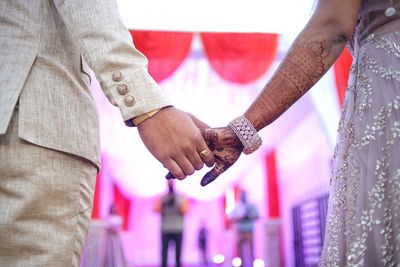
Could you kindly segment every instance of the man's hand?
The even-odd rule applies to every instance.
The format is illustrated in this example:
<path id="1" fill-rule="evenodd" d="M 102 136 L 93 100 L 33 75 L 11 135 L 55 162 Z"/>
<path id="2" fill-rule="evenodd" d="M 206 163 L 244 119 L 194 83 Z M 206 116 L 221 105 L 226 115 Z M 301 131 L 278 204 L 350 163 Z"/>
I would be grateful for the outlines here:
<path id="1" fill-rule="evenodd" d="M 213 166 L 215 161 L 212 152 L 201 159 L 199 152 L 208 148 L 208 147 L 202 136 L 200 129 L 195 124 L 189 115 L 184 112 L 173 107 L 167 107 L 160 110 L 157 114 L 141 123 L 138 127 L 139 134 L 143 142 L 147 148 L 169 171 L 174 177 L 180 180 L 200 169 L 204 166 L 204 162 L 208 166 Z"/>
<path id="2" fill-rule="evenodd" d="M 241 154 L 243 150 L 243 146 L 241 142 L 234 132 L 228 127 L 224 127 L 222 128 L 211 128 L 203 129 L 202 132 L 203 136 L 214 155 L 216 163 L 212 170 L 207 173 L 201 180 L 201 185 L 204 186 L 210 183 L 215 180 L 218 176 L 224 172 L 237 161 Z"/>

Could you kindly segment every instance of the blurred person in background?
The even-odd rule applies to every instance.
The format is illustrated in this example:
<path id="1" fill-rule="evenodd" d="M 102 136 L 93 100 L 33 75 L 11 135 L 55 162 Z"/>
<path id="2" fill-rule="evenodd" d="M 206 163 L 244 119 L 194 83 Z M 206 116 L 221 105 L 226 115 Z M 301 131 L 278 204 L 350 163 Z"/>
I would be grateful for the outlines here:
<path id="1" fill-rule="evenodd" d="M 202 222 L 200 228 L 198 232 L 198 246 L 199 250 L 200 262 L 203 266 L 207 266 L 208 264 L 208 230 L 204 222 Z"/>
<path id="2" fill-rule="evenodd" d="M 123 244 L 120 235 L 122 230 L 123 224 L 123 217 L 119 213 L 116 206 L 113 204 L 110 208 L 109 216 L 106 220 L 106 247 L 104 267 L 128 267 L 126 260 L 124 252 Z"/>
<path id="3" fill-rule="evenodd" d="M 168 250 L 170 242 L 174 243 L 175 253 L 175 267 L 181 267 L 181 256 L 183 236 L 184 226 L 184 216 L 188 210 L 188 203 L 186 199 L 182 195 L 175 192 L 174 184 L 174 180 L 168 180 L 168 192 L 157 201 L 155 207 L 155 211 L 160 213 L 161 217 L 161 255 L 162 267 L 167 267 L 168 259 Z"/>
<path id="4" fill-rule="evenodd" d="M 237 255 L 242 261 L 243 266 L 252 266 L 254 259 L 254 221 L 258 219 L 259 215 L 258 211 L 256 207 L 253 203 L 248 202 L 247 193 L 242 189 L 240 193 L 239 201 L 235 203 L 234 209 L 232 211 L 229 215 L 230 220 L 233 222 L 236 230 L 236 247 Z"/>

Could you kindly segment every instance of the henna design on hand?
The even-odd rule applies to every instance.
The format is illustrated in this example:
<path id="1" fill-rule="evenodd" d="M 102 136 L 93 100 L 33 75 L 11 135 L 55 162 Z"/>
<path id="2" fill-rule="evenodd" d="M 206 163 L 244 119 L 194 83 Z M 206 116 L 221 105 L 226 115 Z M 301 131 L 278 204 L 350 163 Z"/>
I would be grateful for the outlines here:
<path id="1" fill-rule="evenodd" d="M 203 135 L 209 147 L 214 154 L 216 162 L 212 170 L 205 175 L 201 181 L 201 185 L 204 186 L 210 183 L 216 179 L 220 175 L 224 172 L 237 161 L 241 154 L 243 150 L 243 146 L 239 139 L 231 129 L 227 127 L 221 128 L 209 128 L 202 131 Z"/>

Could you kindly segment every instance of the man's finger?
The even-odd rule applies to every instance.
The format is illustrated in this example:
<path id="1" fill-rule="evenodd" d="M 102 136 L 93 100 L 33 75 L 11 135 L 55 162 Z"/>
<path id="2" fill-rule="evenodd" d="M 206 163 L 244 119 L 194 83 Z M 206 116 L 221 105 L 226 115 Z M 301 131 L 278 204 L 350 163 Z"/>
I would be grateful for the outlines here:
<path id="1" fill-rule="evenodd" d="M 185 176 L 186 177 L 181 178 L 174 175 L 177 179 L 182 180 L 188 176 L 192 175 L 195 171 L 195 168 L 187 157 L 180 157 L 175 159 L 176 162 L 179 166 L 183 172 Z"/>
<path id="2" fill-rule="evenodd" d="M 165 168 L 167 168 L 172 176 L 172 177 L 176 178 L 180 180 L 184 179 L 186 176 L 182 169 L 179 166 L 174 160 L 170 160 L 164 164 Z"/>
<path id="3" fill-rule="evenodd" d="M 190 117 L 195 125 L 201 130 L 202 130 L 206 128 L 210 128 L 210 126 L 209 125 L 202 121 L 192 114 L 191 113 L 187 113 Z"/>

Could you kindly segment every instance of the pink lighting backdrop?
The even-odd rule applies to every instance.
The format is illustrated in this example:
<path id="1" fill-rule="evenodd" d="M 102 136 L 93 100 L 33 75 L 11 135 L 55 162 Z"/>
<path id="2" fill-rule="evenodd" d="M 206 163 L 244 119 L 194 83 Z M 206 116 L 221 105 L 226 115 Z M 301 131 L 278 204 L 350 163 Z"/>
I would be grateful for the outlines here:
<path id="1" fill-rule="evenodd" d="M 204 188 L 199 183 L 202 176 L 206 172 L 206 168 L 181 182 L 177 183 L 177 190 L 190 199 L 190 210 L 185 222 L 183 263 L 197 263 L 197 231 L 201 222 L 205 222 L 210 231 L 210 256 L 220 253 L 232 258 L 234 238 L 232 230 L 225 230 L 223 199 L 226 192 L 238 185 L 248 191 L 249 200 L 257 204 L 261 217 L 256 224 L 256 257 L 266 259 L 264 227 L 268 212 L 265 155 L 272 150 L 276 151 L 283 243 L 286 266 L 293 266 L 293 246 L 290 208 L 299 201 L 312 195 L 315 190 L 327 191 L 330 172 L 329 167 L 339 114 L 339 110 L 334 71 L 329 71 L 325 77 L 284 115 L 260 133 L 264 143 L 263 147 L 250 156 L 242 156 L 239 162 L 212 184 Z M 106 218 L 109 206 L 114 200 L 114 186 L 116 185 L 124 196 L 130 201 L 128 225 L 122 236 L 126 255 L 129 263 L 133 265 L 153 265 L 159 263 L 159 215 L 152 211 L 155 199 L 166 191 L 165 178 L 166 170 L 152 156 L 143 145 L 136 130 L 125 126 L 117 108 L 111 105 L 101 91 L 97 82 L 93 78 L 92 91 L 98 107 L 100 118 L 103 166 L 98 188 L 98 217 Z M 281 59 L 279 54 L 286 53 L 278 48 L 278 55 L 270 62 L 271 66 L 255 80 L 245 83 L 233 83 L 222 78 L 210 64 L 209 60 L 205 55 L 200 38 L 195 33 L 187 55 L 171 74 L 167 77 L 162 76 L 160 84 L 162 88 L 173 101 L 176 107 L 192 113 L 212 126 L 226 125 L 231 119 L 243 113 L 267 82 Z M 281 37 L 280 42 L 290 42 Z"/>

